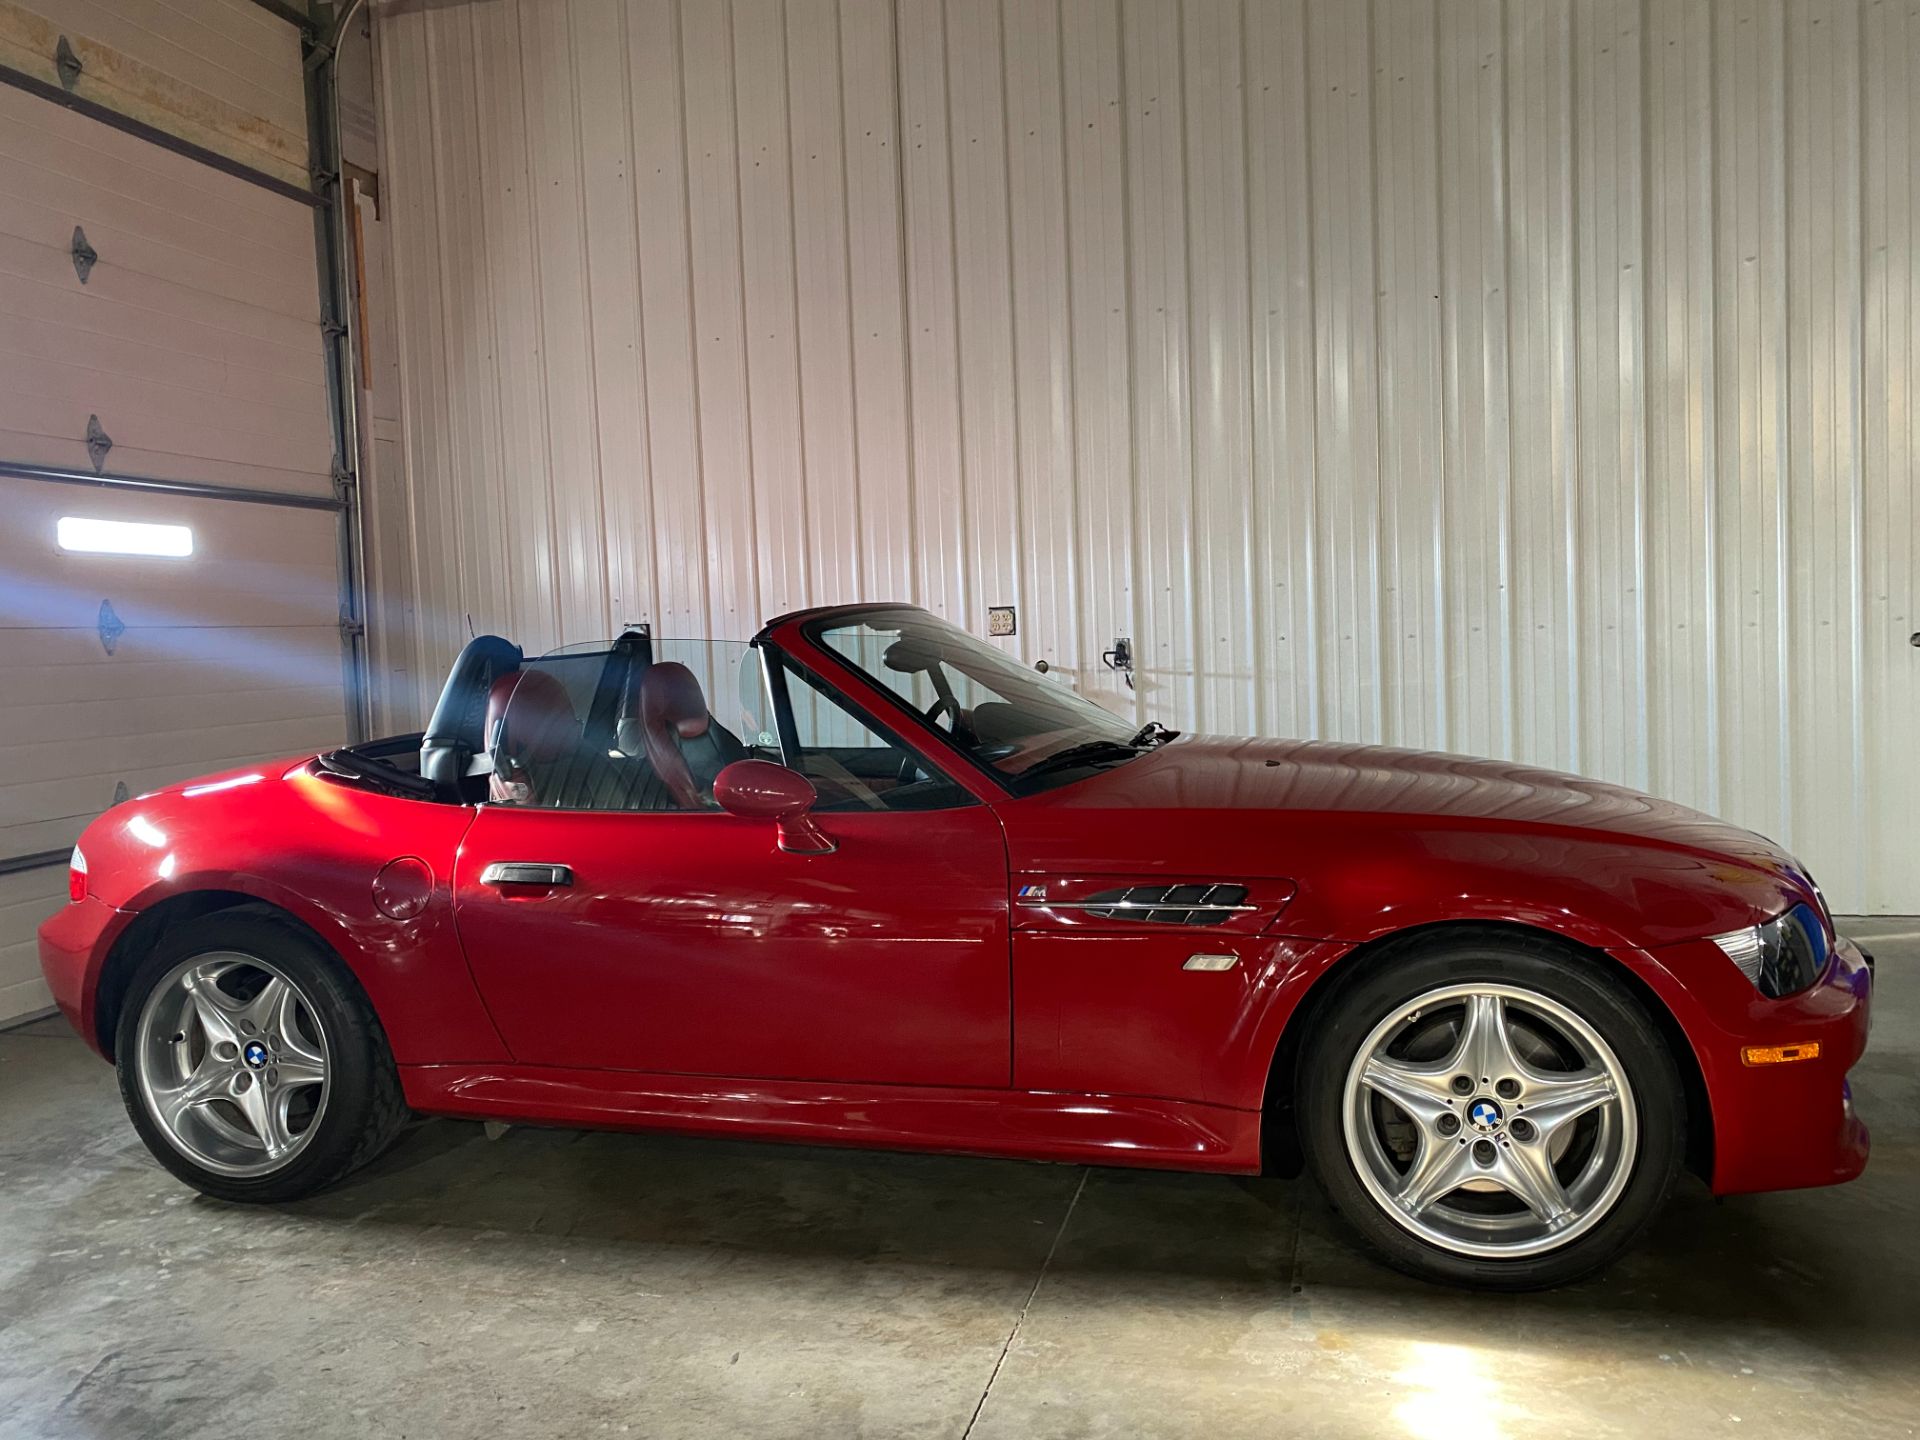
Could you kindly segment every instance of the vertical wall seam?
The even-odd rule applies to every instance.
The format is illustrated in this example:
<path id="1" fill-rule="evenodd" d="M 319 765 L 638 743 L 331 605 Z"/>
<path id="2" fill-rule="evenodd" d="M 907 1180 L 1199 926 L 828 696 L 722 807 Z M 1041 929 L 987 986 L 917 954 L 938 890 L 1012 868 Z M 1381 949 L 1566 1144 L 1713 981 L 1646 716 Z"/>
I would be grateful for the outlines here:
<path id="1" fill-rule="evenodd" d="M 1866 635 L 1872 607 L 1865 553 L 1864 518 L 1867 494 L 1867 462 L 1866 297 L 1870 259 L 1866 210 L 1868 190 L 1868 78 L 1870 73 L 1866 9 L 1854 0 L 1856 101 L 1852 117 L 1856 126 L 1855 195 L 1849 215 L 1856 228 L 1856 275 L 1849 308 L 1850 353 L 1853 394 L 1850 411 L 1854 418 L 1850 526 L 1851 604 L 1852 788 L 1852 834 L 1857 837 L 1869 835 L 1866 777 L 1869 764 Z M 1866 894 L 1865 846 L 1857 841 L 1853 847 L 1854 869 L 1848 888 L 1853 894 Z"/>
<path id="2" fill-rule="evenodd" d="M 888 12 L 892 30 L 892 100 L 895 130 L 893 140 L 895 183 L 895 213 L 899 259 L 899 283 L 901 307 L 905 434 L 906 489 L 908 504 L 908 536 L 919 536 L 919 486 L 915 426 L 916 406 L 913 352 L 914 315 L 911 279 L 912 270 L 911 229 L 907 221 L 906 132 L 902 78 L 905 66 L 904 43 L 899 22 L 900 0 L 888 0 Z M 923 568 L 908 564 L 909 599 L 917 602 L 926 600 Z"/>
<path id="3" fill-rule="evenodd" d="M 1072 518 L 1067 554 L 1067 590 L 1077 612 L 1075 624 L 1077 659 L 1082 670 L 1091 651 L 1093 635 L 1080 587 L 1088 560 L 1081 555 L 1080 432 L 1078 353 L 1076 336 L 1077 296 L 1073 260 L 1075 230 L 1068 134 L 1065 0 L 1056 0 L 1053 9 L 1056 44 L 1057 117 L 1060 141 L 1061 189 L 1061 241 L 1063 249 L 1066 326 L 1064 336 L 1066 350 L 1068 465 L 1069 514 Z"/>
<path id="4" fill-rule="evenodd" d="M 1140 366 L 1140 327 L 1133 300 L 1133 88 L 1127 81 L 1127 0 L 1114 0 L 1114 63 L 1119 81 L 1119 245 L 1121 249 L 1121 295 L 1127 308 L 1127 513 L 1131 518 L 1127 530 L 1127 638 L 1140 640 Z M 1137 686 L 1129 683 L 1135 721 L 1146 717 L 1146 699 Z M 1135 655 L 1139 655 L 1139 643 L 1135 643 Z"/>
<path id="5" fill-rule="evenodd" d="M 1794 751 L 1791 687 L 1793 604 L 1791 580 L 1792 519 L 1790 506 L 1794 434 L 1793 397 L 1795 373 L 1793 335 L 1794 308 L 1792 247 L 1796 211 L 1791 148 L 1794 134 L 1793 82 L 1788 67 L 1788 0 L 1779 0 L 1777 47 L 1779 110 L 1778 180 L 1782 276 L 1780 306 L 1784 336 L 1781 345 L 1779 400 L 1773 419 L 1776 439 L 1773 505 L 1775 527 L 1773 553 L 1778 621 L 1774 635 L 1779 682 L 1773 697 L 1779 726 L 1774 770 L 1780 801 L 1781 833 L 1791 837 L 1795 816 L 1792 763 Z"/>
<path id="6" fill-rule="evenodd" d="M 802 320 L 800 302 L 801 277 L 799 273 L 798 216 L 794 178 L 796 163 L 787 0 L 779 0 L 781 61 L 787 158 L 786 193 L 789 249 L 788 272 L 792 281 L 791 301 L 792 345 L 795 368 L 796 429 L 801 527 L 799 604 L 806 605 L 817 603 L 813 529 L 812 476 L 808 453 L 808 430 Z M 838 538 L 835 543 L 850 543 L 858 550 L 857 536 Z M 851 327 L 852 294 L 849 289 L 845 303 Z M 840 148 L 844 165 L 845 140 L 843 123 Z M 749 622 L 756 627 L 764 615 L 755 615 Z"/>
<path id="7" fill-rule="evenodd" d="M 1453 662 L 1445 560 L 1449 537 L 1449 442 L 1460 443 L 1460 413 L 1455 304 L 1443 298 L 1453 293 L 1448 267 L 1447 222 L 1442 195 L 1442 11 L 1430 11 L 1432 22 L 1431 72 L 1432 90 L 1429 135 L 1432 170 L 1430 190 L 1433 204 L 1433 239 L 1436 286 L 1434 332 L 1440 383 L 1440 430 L 1434 456 L 1434 496 L 1430 503 L 1432 519 L 1432 583 L 1433 627 L 1431 643 L 1433 680 L 1432 719 L 1436 730 L 1431 748 L 1449 750 L 1452 732 L 1451 681 Z"/>
<path id="8" fill-rule="evenodd" d="M 689 372 L 692 404 L 691 427 L 695 456 L 700 573 L 704 631 L 711 635 L 717 599 L 713 589 L 712 543 L 708 517 L 709 486 L 706 467 L 704 427 L 700 423 L 703 406 L 699 337 L 701 329 L 695 271 L 691 194 L 692 144 L 687 103 L 686 48 L 684 34 L 684 0 L 672 0 L 675 96 L 678 104 L 683 241 L 686 264 L 687 333 Z"/>
<path id="9" fill-rule="evenodd" d="M 1652 143 L 1649 113 L 1651 21 L 1650 0 L 1640 0 L 1637 18 L 1639 33 L 1636 119 L 1638 134 L 1639 253 L 1637 259 L 1640 309 L 1635 359 L 1640 379 L 1640 415 L 1631 440 L 1635 465 L 1633 499 L 1637 662 L 1639 689 L 1644 701 L 1636 709 L 1637 746 L 1642 770 L 1636 782 L 1645 787 L 1652 783 L 1653 757 L 1650 716 L 1653 706 L 1653 673 L 1650 656 L 1650 630 L 1653 623 L 1653 599 L 1649 587 L 1649 540 L 1646 519 L 1652 482 L 1648 428 L 1653 410 L 1650 328 L 1653 309 L 1650 277 L 1653 248 L 1651 232 Z"/>
<path id="10" fill-rule="evenodd" d="M 1320 433 L 1319 316 L 1320 258 L 1316 223 L 1318 187 L 1315 183 L 1315 158 L 1311 95 L 1308 88 L 1312 23 L 1307 0 L 1301 0 L 1299 45 L 1294 50 L 1299 72 L 1294 92 L 1299 97 L 1305 201 L 1308 284 L 1306 306 L 1309 332 L 1307 350 L 1313 372 L 1308 377 L 1309 446 L 1308 511 L 1304 542 L 1308 571 L 1306 581 L 1309 718 L 1308 739 L 1320 739 L 1328 729 L 1322 672 L 1320 622 L 1325 610 L 1320 591 L 1324 580 L 1320 551 L 1321 438 Z"/>
<path id="11" fill-rule="evenodd" d="M 566 644 L 560 595 L 565 587 L 560 564 L 558 513 L 555 504 L 551 419 L 545 383 L 538 386 L 537 395 L 543 451 L 548 470 L 547 482 L 542 488 L 547 510 L 547 547 L 554 585 L 547 599 L 553 633 L 562 644 Z M 541 247 L 537 214 L 535 172 L 531 148 L 531 126 L 523 124 L 521 138 L 530 207 L 528 233 L 531 256 L 532 286 L 537 347 L 544 364 L 550 362 L 545 321 Z M 513 51 L 523 116 L 530 110 L 526 84 L 525 45 L 517 42 Z M 516 40 L 520 34 L 521 0 L 511 0 Z M 497 348 L 494 359 L 497 372 L 499 358 Z"/>
<path id="12" fill-rule="evenodd" d="M 950 6 L 947 0 L 938 0 L 941 18 L 941 64 L 942 98 L 945 109 L 945 174 L 948 193 L 947 221 L 948 260 L 952 290 L 954 376 L 958 462 L 959 517 L 961 561 L 957 577 L 962 617 L 973 612 L 973 573 L 964 558 L 972 553 L 971 499 L 969 481 L 968 413 L 966 403 L 963 332 L 965 307 L 962 302 L 958 257 L 959 237 L 957 222 L 950 30 Z"/>
<path id="13" fill-rule="evenodd" d="M 612 612 L 612 566 L 609 548 L 600 416 L 597 335 L 591 291 L 592 264 L 592 235 L 587 213 L 587 192 L 589 180 L 580 111 L 580 87 L 576 84 L 569 86 L 580 254 L 583 271 L 583 300 L 588 384 L 586 397 L 591 437 L 594 511 L 600 538 L 600 561 L 602 576 L 599 600 L 604 632 L 610 639 L 616 622 Z M 579 67 L 575 46 L 572 10 L 566 9 L 566 38 L 570 69 L 577 75 Z"/>
<path id="14" fill-rule="evenodd" d="M 664 596 L 655 492 L 654 436 L 651 409 L 651 374 L 645 318 L 646 264 L 641 222 L 639 156 L 634 145 L 634 115 L 631 65 L 625 59 L 631 54 L 630 13 L 627 5 L 618 8 L 621 55 L 621 99 L 630 194 L 629 199 L 635 243 L 633 259 L 635 278 L 632 309 L 638 367 L 638 404 L 641 428 L 639 457 L 645 479 L 643 500 L 647 533 L 645 537 L 649 593 L 634 607 L 639 617 L 660 625 Z"/>
<path id="15" fill-rule="evenodd" d="M 1011 602 L 1017 606 L 1028 603 L 1023 587 L 1026 527 L 1023 500 L 1019 493 L 1024 461 L 1024 437 L 1022 412 L 1021 355 L 1018 314 L 1019 254 L 1014 238 L 1013 215 L 1015 206 L 1011 154 L 1012 145 L 1007 74 L 1007 43 L 1005 23 L 1005 0 L 1000 0 L 994 11 L 998 57 L 996 73 L 999 82 L 1002 141 L 1002 166 L 1001 185 L 1005 207 L 1004 239 L 1007 261 L 1008 362 L 1011 379 L 1015 495 L 1010 517 L 1013 534 L 1011 580 L 1014 593 Z"/>
<path id="16" fill-rule="evenodd" d="M 1182 338 L 1186 349 L 1181 365 L 1187 466 L 1186 480 L 1186 586 L 1188 601 L 1187 624 L 1191 674 L 1188 690 L 1193 728 L 1204 732 L 1212 718 L 1207 714 L 1208 686 L 1202 682 L 1201 668 L 1207 651 L 1200 632 L 1201 605 L 1192 602 L 1199 575 L 1195 559 L 1195 526 L 1200 514 L 1198 499 L 1198 427 L 1194 398 L 1194 339 L 1195 309 L 1192 278 L 1193 221 L 1192 160 L 1189 149 L 1186 22 L 1189 13 L 1183 3 L 1176 13 L 1175 82 L 1182 206 L 1180 221 L 1181 257 Z"/>
<path id="17" fill-rule="evenodd" d="M 746 247 L 739 114 L 737 19 L 733 0 L 726 0 L 728 67 L 726 77 L 727 120 L 732 164 L 736 257 L 738 268 L 735 305 L 741 351 L 741 372 L 744 383 L 742 428 L 746 450 L 746 498 L 750 563 L 744 570 L 748 591 L 748 630 L 756 630 L 764 616 L 759 560 L 761 553 L 758 513 L 759 459 L 755 437 L 752 345 L 747 315 Z"/>
<path id="18" fill-rule="evenodd" d="M 1381 617 L 1390 610 L 1381 582 L 1380 535 L 1390 485 L 1397 496 L 1398 476 L 1389 477 L 1381 376 L 1387 352 L 1382 330 L 1378 130 L 1379 126 L 1375 112 L 1376 0 L 1366 0 L 1363 74 L 1366 105 L 1369 232 L 1369 302 L 1372 324 L 1370 365 L 1373 373 L 1374 487 L 1372 522 L 1363 540 L 1368 589 L 1372 598 L 1372 616 L 1360 618 L 1372 626 L 1373 658 L 1370 741 L 1394 743 L 1404 738 L 1389 732 L 1385 697 L 1392 685 L 1387 666 L 1392 648 L 1388 644 Z"/>
<path id="19" fill-rule="evenodd" d="M 1515 683 L 1518 640 L 1515 625 L 1514 577 L 1513 492 L 1516 477 L 1513 317 L 1512 237 L 1511 120 L 1510 82 L 1513 70 L 1509 29 L 1509 0 L 1498 0 L 1497 17 L 1500 61 L 1498 110 L 1500 119 L 1494 171 L 1498 197 L 1503 375 L 1506 410 L 1505 436 L 1506 468 L 1496 499 L 1498 514 L 1500 605 L 1501 707 L 1500 756 L 1516 758 Z"/>
<path id="20" fill-rule="evenodd" d="M 1571 374 L 1571 449 L 1563 485 L 1565 508 L 1562 537 L 1567 618 L 1565 639 L 1567 649 L 1569 769 L 1583 770 L 1582 682 L 1580 528 L 1583 471 L 1582 420 L 1580 410 L 1582 311 L 1580 292 L 1579 112 L 1580 68 L 1575 52 L 1578 47 L 1578 23 L 1575 14 L 1567 12 L 1562 157 L 1566 184 L 1567 308 L 1571 313 L 1571 332 L 1562 366 Z M 1551 294 L 1547 306 L 1556 308 Z"/>
<path id="21" fill-rule="evenodd" d="M 848 154 L 852 143 L 847 124 L 843 12 L 843 0 L 833 0 L 834 71 L 838 79 L 836 94 L 840 176 L 842 237 L 841 254 L 846 300 L 847 378 L 849 402 L 849 450 L 854 532 L 844 540 L 850 547 L 854 595 L 879 600 L 893 597 L 868 596 L 865 533 L 866 510 L 863 495 L 862 442 L 857 328 L 855 322 L 855 292 L 853 272 L 853 225 Z"/>
<path id="22" fill-rule="evenodd" d="M 1723 579 L 1720 552 L 1721 521 L 1719 491 L 1721 407 L 1719 349 L 1721 317 L 1718 273 L 1722 223 L 1721 176 L 1719 133 L 1720 123 L 1718 9 L 1710 4 L 1706 11 L 1708 53 L 1706 61 L 1706 183 L 1708 196 L 1707 285 L 1701 301 L 1705 309 L 1705 341 L 1702 359 L 1707 375 L 1701 388 L 1707 413 L 1702 416 L 1703 527 L 1702 550 L 1706 670 L 1706 762 L 1708 807 L 1717 811 L 1725 783 L 1722 739 L 1722 661 L 1720 588 Z"/>
<path id="23" fill-rule="evenodd" d="M 1238 40 L 1240 97 L 1239 116 L 1242 156 L 1242 236 L 1247 305 L 1247 350 L 1245 376 L 1247 428 L 1246 523 L 1241 532 L 1241 553 L 1246 580 L 1241 617 L 1249 650 L 1252 730 L 1256 734 L 1267 733 L 1271 720 L 1271 683 L 1259 673 L 1261 649 L 1268 638 L 1262 634 L 1260 619 L 1265 591 L 1271 579 L 1260 564 L 1254 536 L 1267 534 L 1267 518 L 1262 487 L 1253 482 L 1262 472 L 1259 462 L 1259 410 L 1255 358 L 1256 294 L 1253 234 L 1255 198 L 1252 157 L 1253 137 L 1250 118 L 1252 83 L 1246 0 L 1239 0 L 1234 12 Z"/>

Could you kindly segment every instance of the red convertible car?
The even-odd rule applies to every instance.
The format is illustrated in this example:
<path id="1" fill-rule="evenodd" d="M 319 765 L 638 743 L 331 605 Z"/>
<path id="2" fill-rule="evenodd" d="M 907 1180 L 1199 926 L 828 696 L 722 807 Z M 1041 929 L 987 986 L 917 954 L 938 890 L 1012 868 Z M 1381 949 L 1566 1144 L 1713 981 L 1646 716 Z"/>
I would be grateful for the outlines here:
<path id="1" fill-rule="evenodd" d="M 59 1004 L 87 1041 L 115 1063 L 131 1120 L 158 1160 L 193 1187 L 231 1201 L 285 1201 L 339 1180 L 386 1145 L 410 1113 L 1252 1174 L 1310 1168 L 1338 1210 L 1394 1265 L 1441 1281 L 1521 1289 L 1589 1273 L 1631 1242 L 1688 1166 L 1720 1194 L 1830 1184 L 1859 1174 L 1869 1148 L 1846 1083 L 1867 1039 L 1871 960 L 1836 933 L 1821 894 L 1795 859 L 1757 835 L 1627 790 L 1517 765 L 1345 744 L 1192 736 L 1124 720 L 920 609 L 893 605 L 810 610 L 772 621 L 751 644 L 667 641 L 631 631 L 612 644 L 531 658 L 494 636 L 463 650 L 426 732 L 180 784 L 107 811 L 72 854 L 71 901 L 40 929 L 42 964 Z"/>

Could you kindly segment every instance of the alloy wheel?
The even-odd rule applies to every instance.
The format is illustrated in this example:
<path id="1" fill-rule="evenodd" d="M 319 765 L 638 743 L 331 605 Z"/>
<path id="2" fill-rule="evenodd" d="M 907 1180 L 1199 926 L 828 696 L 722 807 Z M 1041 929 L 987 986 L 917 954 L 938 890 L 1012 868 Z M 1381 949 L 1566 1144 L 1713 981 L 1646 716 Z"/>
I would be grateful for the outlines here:
<path id="1" fill-rule="evenodd" d="M 159 1130 L 186 1158 L 221 1175 L 241 1177 L 269 1174 L 289 1164 L 318 1130 L 330 1089 L 327 1037 L 309 998 L 279 968 L 257 957 L 228 951 L 197 955 L 172 968 L 147 995 L 139 1017 L 133 1060 L 140 1095 Z"/>
<path id="2" fill-rule="evenodd" d="M 1622 1063 L 1599 1031 L 1566 1005 L 1532 989 L 1477 982 L 1431 990 L 1391 1010 L 1358 1047 L 1346 1077 L 1342 1110 L 1347 1154 L 1367 1191 L 1389 1217 L 1422 1240 L 1456 1254 L 1482 1258 L 1523 1258 L 1558 1249 L 1597 1225 L 1618 1200 L 1632 1174 L 1639 1138 L 1637 1107 Z"/>

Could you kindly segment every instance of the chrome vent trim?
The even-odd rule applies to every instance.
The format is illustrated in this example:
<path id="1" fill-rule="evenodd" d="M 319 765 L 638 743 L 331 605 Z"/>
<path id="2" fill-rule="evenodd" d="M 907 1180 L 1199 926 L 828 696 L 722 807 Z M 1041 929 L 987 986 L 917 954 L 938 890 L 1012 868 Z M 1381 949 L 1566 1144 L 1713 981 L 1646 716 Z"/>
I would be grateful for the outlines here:
<path id="1" fill-rule="evenodd" d="M 1218 925 L 1236 915 L 1258 912 L 1259 906 L 1246 903 L 1247 886 L 1217 882 L 1164 885 L 1135 885 L 1100 891 L 1080 901 L 1048 901 L 1042 890 L 1037 896 L 1030 893 L 1036 886 L 1023 890 L 1019 903 L 1030 908 L 1079 911 L 1100 919 L 1118 919 L 1141 923 L 1185 925 Z"/>

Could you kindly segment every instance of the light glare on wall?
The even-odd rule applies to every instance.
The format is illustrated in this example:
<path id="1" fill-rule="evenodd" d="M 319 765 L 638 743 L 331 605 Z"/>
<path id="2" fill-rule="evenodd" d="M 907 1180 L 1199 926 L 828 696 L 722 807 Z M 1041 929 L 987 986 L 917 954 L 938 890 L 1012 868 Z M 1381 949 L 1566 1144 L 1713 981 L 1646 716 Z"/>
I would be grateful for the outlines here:
<path id="1" fill-rule="evenodd" d="M 189 526 L 67 516 L 57 521 L 57 542 L 63 550 L 78 552 L 187 558 L 193 553 L 193 537 Z"/>

